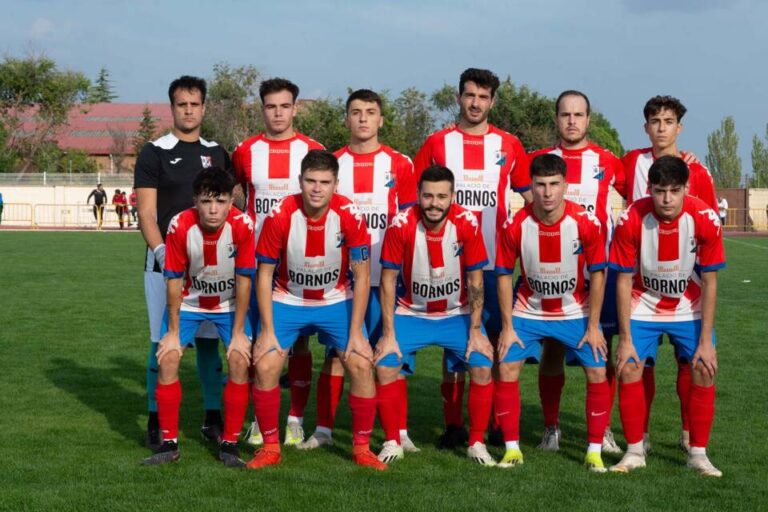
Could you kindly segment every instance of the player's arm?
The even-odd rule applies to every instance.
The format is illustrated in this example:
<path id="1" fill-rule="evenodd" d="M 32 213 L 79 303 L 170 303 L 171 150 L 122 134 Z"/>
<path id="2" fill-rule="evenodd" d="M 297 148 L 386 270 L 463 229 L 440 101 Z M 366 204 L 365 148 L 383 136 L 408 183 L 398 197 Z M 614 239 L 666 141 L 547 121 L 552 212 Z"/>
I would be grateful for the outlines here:
<path id="1" fill-rule="evenodd" d="M 86 205 L 87 203 L 88 205 L 91 198 L 92 197 L 94 197 L 95 193 L 95 189 L 91 191 L 91 192 L 88 196 L 86 201 Z"/>
<path id="2" fill-rule="evenodd" d="M 619 340 L 616 352 L 616 375 L 620 376 L 623 369 L 630 359 L 634 359 L 635 368 L 640 368 L 640 363 L 639 358 L 632 341 L 630 326 L 632 290 L 632 274 L 628 272 L 618 272 L 616 286 L 617 314 L 617 319 L 619 331 Z"/>
<path id="3" fill-rule="evenodd" d="M 354 256 L 350 254 L 350 265 L 353 274 L 354 284 L 352 310 L 349 331 L 349 337 L 344 357 L 346 361 L 351 354 L 355 353 L 373 363 L 373 354 L 370 346 L 363 333 L 364 318 L 370 292 L 370 264 L 367 245 L 365 246 L 359 255 Z M 350 253 L 355 249 L 350 248 Z"/>
<path id="4" fill-rule="evenodd" d="M 468 360 L 472 352 L 477 352 L 485 356 L 492 361 L 493 357 L 493 348 L 487 336 L 482 329 L 482 317 L 484 302 L 484 292 L 483 271 L 481 268 L 466 272 L 467 286 L 470 310 L 470 326 L 468 337 L 467 350 L 465 354 L 465 359 Z"/>
<path id="5" fill-rule="evenodd" d="M 261 330 L 253 346 L 252 360 L 254 363 L 265 354 L 273 350 L 275 350 L 282 355 L 283 351 L 278 342 L 274 330 L 272 299 L 272 294 L 273 278 L 276 265 L 273 263 L 268 263 L 260 260 L 257 271 L 256 290 L 256 296 L 259 310 L 261 326 Z"/>
<path id="6" fill-rule="evenodd" d="M 717 292 L 717 271 L 701 272 L 701 332 L 697 349 L 693 357 L 694 368 L 699 369 L 702 367 L 711 380 L 715 377 L 717 370 L 717 361 L 716 350 L 712 340 Z"/>
<path id="7" fill-rule="evenodd" d="M 235 279 L 235 314 L 230 344 L 226 354 L 228 360 L 236 353 L 241 355 L 248 362 L 250 362 L 251 356 L 251 345 L 245 333 L 245 320 L 249 305 L 251 286 L 251 275 L 236 274 Z"/>
<path id="8" fill-rule="evenodd" d="M 381 313 L 382 331 L 381 336 L 376 345 L 375 357 L 374 361 L 376 364 L 387 355 L 391 353 L 395 353 L 400 361 L 402 357 L 396 338 L 394 324 L 394 316 L 397 278 L 400 270 L 384 267 L 381 272 L 379 292 L 380 290 Z"/>
<path id="9" fill-rule="evenodd" d="M 169 278 L 167 281 L 167 307 L 168 331 L 159 342 L 156 356 L 159 364 L 161 363 L 164 357 L 170 353 L 174 352 L 178 352 L 180 358 L 183 354 L 181 347 L 179 329 L 180 331 L 180 307 L 182 302 L 183 278 Z"/>

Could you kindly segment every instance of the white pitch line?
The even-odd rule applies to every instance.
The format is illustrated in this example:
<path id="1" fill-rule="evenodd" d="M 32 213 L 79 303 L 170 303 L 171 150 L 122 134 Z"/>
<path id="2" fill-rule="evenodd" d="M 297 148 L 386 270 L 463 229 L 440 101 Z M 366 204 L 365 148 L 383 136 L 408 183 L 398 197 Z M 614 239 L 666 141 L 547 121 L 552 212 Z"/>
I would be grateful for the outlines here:
<path id="1" fill-rule="evenodd" d="M 724 240 L 735 243 L 748 246 L 765 250 L 768 250 L 768 246 L 766 246 L 755 244 L 734 239 L 725 237 Z"/>

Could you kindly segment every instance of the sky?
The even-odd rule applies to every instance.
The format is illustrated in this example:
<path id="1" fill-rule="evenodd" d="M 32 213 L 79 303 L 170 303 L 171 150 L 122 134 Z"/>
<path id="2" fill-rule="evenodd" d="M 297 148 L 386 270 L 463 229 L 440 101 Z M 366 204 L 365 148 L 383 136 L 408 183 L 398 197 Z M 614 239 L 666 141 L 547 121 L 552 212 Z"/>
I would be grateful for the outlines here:
<path id="1" fill-rule="evenodd" d="M 649 98 L 660 93 L 679 97 L 688 109 L 679 141 L 680 148 L 692 150 L 703 160 L 707 151 L 706 135 L 719 127 L 724 116 L 734 116 L 739 139 L 743 173 L 750 171 L 752 136 L 766 137 L 768 72 L 766 54 L 768 50 L 768 3 L 757 0 L 605 0 L 431 1 L 266 1 L 224 0 L 104 1 L 0 0 L 0 51 L 5 57 L 43 54 L 55 60 L 59 68 L 81 71 L 93 80 L 102 66 L 108 69 L 118 100 L 125 102 L 165 102 L 169 81 L 184 73 L 210 78 L 214 63 L 256 66 L 265 77 L 283 76 L 300 85 L 302 98 L 344 97 L 348 87 L 399 92 L 411 86 L 430 93 L 446 83 L 456 84 L 461 71 L 468 67 L 487 68 L 553 98 L 566 89 L 578 89 L 588 94 L 595 110 L 603 113 L 618 130 L 625 149 L 649 146 L 643 125 L 642 107 Z"/>

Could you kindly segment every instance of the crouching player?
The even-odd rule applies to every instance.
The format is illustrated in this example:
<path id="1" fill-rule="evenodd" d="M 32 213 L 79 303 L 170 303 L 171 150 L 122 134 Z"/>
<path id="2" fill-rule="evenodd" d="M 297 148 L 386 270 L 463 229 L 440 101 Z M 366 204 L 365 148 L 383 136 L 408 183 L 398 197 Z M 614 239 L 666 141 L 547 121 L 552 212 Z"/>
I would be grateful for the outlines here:
<path id="1" fill-rule="evenodd" d="M 410 360 L 418 349 L 431 345 L 441 346 L 461 364 L 468 364 L 472 380 L 469 393 L 470 427 L 468 457 L 483 465 L 492 466 L 496 464 L 483 443 L 491 412 L 493 391 L 491 375 L 492 349 L 482 323 L 483 297 L 484 292 L 482 270 L 488 260 L 479 223 L 473 213 L 455 203 L 454 176 L 446 167 L 434 165 L 422 171 L 418 186 L 418 204 L 396 215 L 386 232 L 381 256 L 382 272 L 380 288 L 382 317 L 382 335 L 376 346 L 379 413 L 386 440 L 378 459 L 387 462 L 404 457 L 399 433 L 400 409 L 397 377 L 403 366 L 403 355 Z M 402 276 L 406 291 L 395 308 L 395 292 L 398 275 Z"/>
<path id="2" fill-rule="evenodd" d="M 288 352 L 301 331 L 318 332 L 321 342 L 334 348 L 341 357 L 344 368 L 351 381 L 349 399 L 352 416 L 353 458 L 355 463 L 381 470 L 387 469 L 369 449 L 369 440 L 375 419 L 376 405 L 372 350 L 364 334 L 364 316 L 370 289 L 369 249 L 370 239 L 364 219 L 350 199 L 334 193 L 338 185 L 338 161 L 330 152 L 312 149 L 303 159 L 299 178 L 301 193 L 288 196 L 277 205 L 265 220 L 257 247 L 259 266 L 257 282 L 257 299 L 260 315 L 260 331 L 253 350 L 256 373 L 254 392 L 254 409 L 265 445 L 247 465 L 253 469 L 279 464 L 281 458 L 278 425 L 280 398 L 279 377 Z M 354 278 L 354 292 L 348 275 L 350 267 Z"/>
<path id="3" fill-rule="evenodd" d="M 568 352 L 578 360 L 584 369 L 587 381 L 586 411 L 588 446 L 584 464 L 593 472 L 606 472 L 601 456 L 602 443 L 610 412 L 610 390 L 605 371 L 607 345 L 600 328 L 600 317 L 605 281 L 604 269 L 606 265 L 605 243 L 600 221 L 590 212 L 573 202 L 564 199 L 567 187 L 565 162 L 558 155 L 544 154 L 533 159 L 530 168 L 532 180 L 533 201 L 506 223 L 498 238 L 496 268 L 502 328 L 498 346 L 499 375 L 494 396 L 494 406 L 497 420 L 504 436 L 506 452 L 499 466 L 508 467 L 522 464 L 523 456 L 519 446 L 520 397 L 519 392 L 519 375 L 527 358 L 540 359 L 542 339 L 551 338 L 563 344 Z M 517 259 L 521 267 L 522 282 L 517 290 L 514 309 L 512 276 Z"/>
<path id="4" fill-rule="evenodd" d="M 246 320 L 252 276 L 255 272 L 254 227 L 250 218 L 233 207 L 232 192 L 236 182 L 232 176 L 216 168 L 208 168 L 200 172 L 193 184 L 194 206 L 176 215 L 170 223 L 166 239 L 166 254 L 164 272 L 167 279 L 167 308 L 157 353 L 159 371 L 156 395 L 162 442 L 157 452 L 142 462 L 148 466 L 179 460 L 180 454 L 178 447 L 179 411 L 182 395 L 178 374 L 183 348 L 193 342 L 200 324 L 206 320 L 214 324 L 227 349 L 229 379 L 224 391 L 224 432 L 220 441 L 219 458 L 227 467 L 243 467 L 244 463 L 239 456 L 237 441 L 248 403 L 248 370 L 251 350 L 250 327 Z"/>
<path id="5" fill-rule="evenodd" d="M 617 299 L 620 339 L 616 354 L 616 369 L 620 378 L 619 409 L 628 446 L 626 455 L 610 470 L 624 473 L 645 466 L 643 431 L 646 406 L 642 378 L 646 359 L 655 360 L 660 335 L 666 334 L 674 345 L 677 358 L 692 366 L 692 382 L 687 399 L 690 428 L 690 447 L 687 465 L 703 475 L 719 477 L 723 474 L 709 462 L 706 451 L 714 414 L 715 390 L 714 382 L 717 366 L 713 325 L 717 290 L 717 271 L 725 266 L 721 226 L 716 212 L 700 199 L 688 195 L 689 169 L 683 160 L 674 156 L 663 156 L 654 161 L 648 172 L 651 196 L 636 200 L 620 217 L 611 248 L 610 265 L 618 270 Z"/>

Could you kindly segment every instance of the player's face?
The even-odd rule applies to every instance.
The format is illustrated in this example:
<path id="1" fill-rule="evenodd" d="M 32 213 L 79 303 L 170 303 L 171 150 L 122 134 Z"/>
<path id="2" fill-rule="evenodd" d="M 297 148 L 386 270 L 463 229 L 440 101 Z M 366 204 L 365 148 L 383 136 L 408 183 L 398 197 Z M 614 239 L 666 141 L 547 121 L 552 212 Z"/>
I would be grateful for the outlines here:
<path id="1" fill-rule="evenodd" d="M 665 220 L 671 220 L 678 216 L 682 208 L 684 198 L 687 193 L 687 185 L 669 185 L 665 186 L 657 185 L 651 185 L 651 196 L 653 201 L 656 214 L 661 218 Z"/>
<path id="2" fill-rule="evenodd" d="M 420 186 L 419 191 L 419 204 L 424 218 L 425 224 L 436 225 L 440 224 L 446 217 L 449 211 L 450 206 L 454 199 L 454 193 L 450 181 L 439 181 L 437 182 L 423 181 Z"/>
<path id="3" fill-rule="evenodd" d="M 302 197 L 306 212 L 312 212 L 324 209 L 329 204 L 337 185 L 337 179 L 331 170 L 319 169 L 319 170 L 309 169 L 299 176 Z"/>
<path id="4" fill-rule="evenodd" d="M 296 106 L 291 92 L 286 89 L 265 95 L 262 107 L 262 112 L 266 130 L 269 135 L 280 135 L 292 129 L 293 124 L 293 120 L 296 114 Z"/>
<path id="5" fill-rule="evenodd" d="M 534 206 L 539 213 L 545 214 L 549 214 L 558 210 L 563 203 L 565 194 L 567 190 L 567 183 L 563 175 L 558 174 L 550 176 L 536 176 L 532 177 L 533 187 L 532 193 Z"/>
<path id="6" fill-rule="evenodd" d="M 194 197 L 194 203 L 199 215 L 201 225 L 204 230 L 210 232 L 215 232 L 224 224 L 233 202 L 232 194 L 227 193 L 216 196 L 206 194 L 202 194 Z"/>
<path id="7" fill-rule="evenodd" d="M 202 123 L 205 112 L 205 106 L 202 100 L 202 92 L 198 89 L 188 89 L 178 88 L 173 95 L 174 99 L 172 107 L 173 125 L 175 129 L 185 134 L 194 132 L 199 129 Z"/>
<path id="8" fill-rule="evenodd" d="M 558 114 L 556 116 L 556 124 L 559 135 L 562 141 L 569 145 L 577 144 L 586 141 L 590 118 L 587 112 L 587 103 L 581 96 L 571 95 L 561 97 Z"/>
<path id="9" fill-rule="evenodd" d="M 644 127 L 654 149 L 657 150 L 663 150 L 675 145 L 678 136 L 682 128 L 682 124 L 680 124 L 674 111 L 667 109 L 662 109 L 656 114 L 650 115 L 644 126 Z"/>
<path id="10" fill-rule="evenodd" d="M 376 102 L 368 102 L 361 100 L 353 100 L 350 104 L 345 121 L 346 126 L 350 130 L 352 140 L 358 142 L 364 142 L 369 140 L 378 135 L 378 130 L 383 126 L 383 119 L 380 108 Z"/>
<path id="11" fill-rule="evenodd" d="M 494 103 L 494 99 L 491 94 L 491 88 L 478 86 L 475 82 L 469 81 L 464 83 L 464 92 L 458 96 L 458 101 L 460 108 L 460 115 L 463 120 L 472 125 L 476 125 L 485 122 Z"/>

